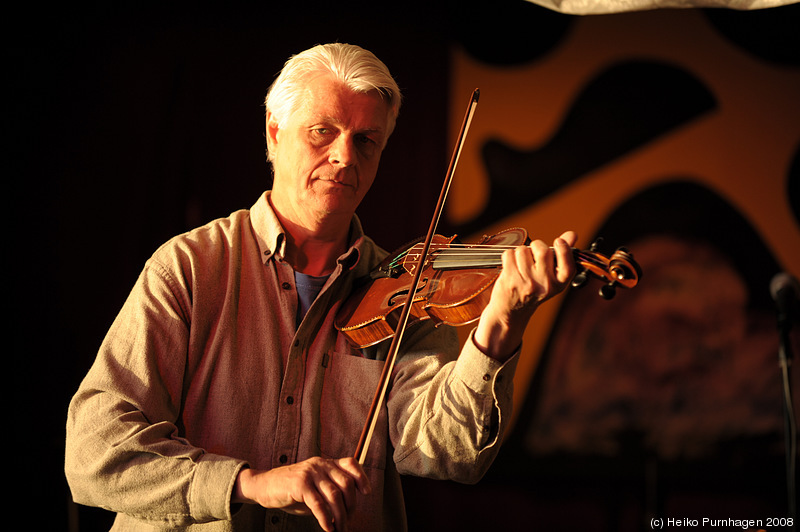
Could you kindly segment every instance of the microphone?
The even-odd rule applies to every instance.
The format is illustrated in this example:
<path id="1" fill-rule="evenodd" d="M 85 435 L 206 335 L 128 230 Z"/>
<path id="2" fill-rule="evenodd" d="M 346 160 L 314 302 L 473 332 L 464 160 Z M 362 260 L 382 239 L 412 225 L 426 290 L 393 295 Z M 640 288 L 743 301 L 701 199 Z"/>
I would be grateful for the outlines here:
<path id="1" fill-rule="evenodd" d="M 770 285 L 770 292 L 772 297 L 775 302 L 777 310 L 778 324 L 780 328 L 788 327 L 790 328 L 796 316 L 797 306 L 800 295 L 800 284 L 796 279 L 784 271 L 775 275 L 772 279 Z"/>

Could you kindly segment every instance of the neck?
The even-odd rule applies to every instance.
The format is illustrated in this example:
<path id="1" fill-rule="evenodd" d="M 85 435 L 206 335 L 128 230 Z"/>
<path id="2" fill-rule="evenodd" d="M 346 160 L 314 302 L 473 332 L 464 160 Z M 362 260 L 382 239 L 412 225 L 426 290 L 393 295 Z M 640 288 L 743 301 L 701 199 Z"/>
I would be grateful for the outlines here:
<path id="1" fill-rule="evenodd" d="M 330 274 L 335 268 L 337 259 L 344 253 L 347 247 L 350 223 L 350 218 L 346 223 L 342 220 L 330 220 L 317 223 L 299 223 L 292 218 L 283 214 L 273 204 L 273 209 L 286 233 L 286 247 L 285 260 L 290 263 L 295 271 L 314 276 L 321 276 Z"/>

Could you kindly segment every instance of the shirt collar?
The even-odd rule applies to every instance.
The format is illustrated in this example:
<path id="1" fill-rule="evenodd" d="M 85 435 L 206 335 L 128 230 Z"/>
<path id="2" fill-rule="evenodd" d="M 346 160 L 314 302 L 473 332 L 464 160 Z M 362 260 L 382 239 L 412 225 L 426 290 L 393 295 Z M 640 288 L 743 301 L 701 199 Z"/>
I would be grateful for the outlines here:
<path id="1" fill-rule="evenodd" d="M 271 191 L 264 192 L 250 209 L 251 221 L 260 249 L 263 259 L 265 263 L 273 257 L 280 261 L 285 255 L 285 232 L 268 200 Z M 350 225 L 349 244 L 348 250 L 338 258 L 337 262 L 346 270 L 353 269 L 359 261 L 360 251 L 365 239 L 362 226 L 358 216 L 354 215 Z"/>

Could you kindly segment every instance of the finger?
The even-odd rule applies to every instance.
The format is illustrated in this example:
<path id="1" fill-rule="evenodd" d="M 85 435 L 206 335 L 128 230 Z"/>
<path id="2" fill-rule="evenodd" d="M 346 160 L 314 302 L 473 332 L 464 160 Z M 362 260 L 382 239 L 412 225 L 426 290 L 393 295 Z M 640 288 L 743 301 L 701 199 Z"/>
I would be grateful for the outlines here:
<path id="1" fill-rule="evenodd" d="M 532 284 L 531 280 L 536 266 L 531 249 L 526 246 L 519 246 L 504 252 L 503 257 L 503 268 L 497 286 L 509 310 L 519 309 L 529 298 Z"/>
<path id="2" fill-rule="evenodd" d="M 330 471 L 333 466 L 333 461 L 317 458 L 313 458 L 295 465 L 299 468 L 300 480 L 299 488 L 301 494 L 302 502 L 326 532 L 332 532 L 336 530 L 335 522 L 345 523 L 345 517 L 344 504 L 336 484 L 330 479 Z"/>
<path id="3" fill-rule="evenodd" d="M 552 251 L 550 247 L 542 240 L 536 240 L 530 243 L 530 247 L 534 260 L 537 262 L 553 259 L 550 256 Z"/>
<path id="4" fill-rule="evenodd" d="M 363 469 L 354 458 L 348 457 L 342 459 L 328 461 L 328 478 L 320 483 L 320 490 L 326 498 L 331 511 L 337 532 L 345 530 L 350 516 L 354 514 L 357 504 L 359 492 L 367 495 L 371 490 L 368 478 Z"/>
<path id="5" fill-rule="evenodd" d="M 329 512 L 323 512 L 324 516 L 330 515 L 328 522 L 338 532 L 346 531 L 348 519 L 348 505 L 347 505 L 345 489 L 341 488 L 336 482 L 331 479 L 326 479 L 319 482 L 319 491 L 323 496 Z M 332 472 L 332 476 L 336 476 L 336 472 Z"/>
<path id="6" fill-rule="evenodd" d="M 501 274 L 505 274 L 509 277 L 517 277 L 520 275 L 519 268 L 519 261 L 518 256 L 520 248 L 519 246 L 514 248 L 505 250 L 501 256 L 502 268 Z"/>
<path id="7" fill-rule="evenodd" d="M 556 257 L 556 263 L 557 265 L 555 270 L 557 282 L 562 285 L 566 285 L 573 277 L 576 271 L 575 260 L 572 251 L 572 247 L 566 240 L 559 238 L 554 242 L 554 246 Z"/>
<path id="8" fill-rule="evenodd" d="M 305 492 L 305 496 L 303 502 L 318 522 L 321 528 L 326 532 L 335 532 L 336 529 L 334 525 L 336 518 L 330 507 L 326 498 L 320 491 L 319 487 Z"/>
<path id="9" fill-rule="evenodd" d="M 330 471 L 330 485 L 326 485 L 326 493 L 337 523 L 342 523 L 348 516 L 353 515 L 357 504 L 357 492 L 355 479 L 346 471 L 337 466 Z"/>
<path id="10" fill-rule="evenodd" d="M 573 231 L 566 231 L 558 238 L 565 241 L 566 245 L 571 247 L 575 245 L 578 239 L 578 234 Z"/>
<path id="11" fill-rule="evenodd" d="M 534 281 L 540 285 L 543 292 L 547 293 L 550 285 L 554 279 L 555 257 L 552 249 L 540 239 L 531 243 L 531 250 L 533 257 L 535 268 L 532 272 L 534 276 Z"/>
<path id="12" fill-rule="evenodd" d="M 337 464 L 345 471 L 349 473 L 354 480 L 359 491 L 364 495 L 368 495 L 371 491 L 371 485 L 368 477 L 361 466 L 355 458 L 351 457 L 348 457 L 337 460 Z"/>

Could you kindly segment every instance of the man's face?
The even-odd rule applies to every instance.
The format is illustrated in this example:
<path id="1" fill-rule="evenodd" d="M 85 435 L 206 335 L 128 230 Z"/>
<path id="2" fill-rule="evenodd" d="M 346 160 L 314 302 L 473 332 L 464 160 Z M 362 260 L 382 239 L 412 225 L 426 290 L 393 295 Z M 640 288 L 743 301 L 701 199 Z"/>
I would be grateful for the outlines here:
<path id="1" fill-rule="evenodd" d="M 330 214 L 345 214 L 349 219 L 374 181 L 382 151 L 387 140 L 390 111 L 389 105 L 377 92 L 355 93 L 327 75 L 309 80 L 297 109 L 283 127 L 279 127 L 276 118 L 267 113 L 267 134 L 268 148 L 273 159 L 274 181 L 271 199 L 277 211 L 299 222 L 309 217 L 319 220 Z"/>

